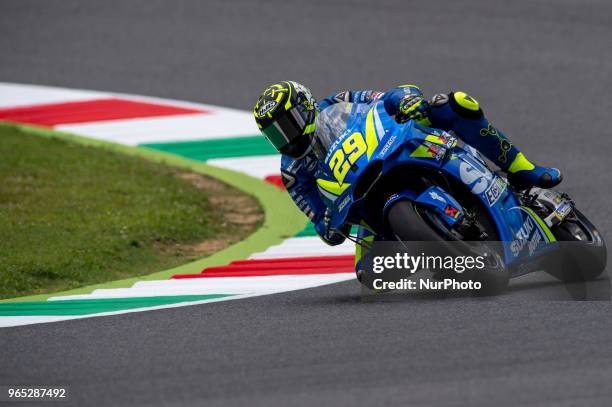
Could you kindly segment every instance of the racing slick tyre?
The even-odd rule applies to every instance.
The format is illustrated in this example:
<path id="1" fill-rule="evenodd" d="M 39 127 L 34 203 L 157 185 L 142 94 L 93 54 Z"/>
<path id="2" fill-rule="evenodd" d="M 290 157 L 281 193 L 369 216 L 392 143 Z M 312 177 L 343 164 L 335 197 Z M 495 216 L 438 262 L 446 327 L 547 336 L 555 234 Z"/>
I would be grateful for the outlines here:
<path id="1" fill-rule="evenodd" d="M 550 229 L 555 237 L 561 244 L 561 250 L 563 255 L 563 259 L 560 267 L 553 269 L 546 269 L 547 273 L 564 282 L 590 281 L 595 279 L 605 270 L 607 259 L 607 251 L 605 241 L 591 222 L 578 210 L 574 209 L 574 216 L 573 216 Z"/>
<path id="2" fill-rule="evenodd" d="M 411 201 L 403 200 L 396 202 L 388 209 L 386 221 L 394 236 L 401 241 L 418 241 L 446 243 L 445 248 L 449 254 L 459 256 L 475 252 L 475 249 L 481 250 L 487 247 L 486 244 L 476 247 L 469 242 L 463 243 L 453 238 L 449 230 L 444 231 L 444 227 L 435 213 L 426 208 L 418 207 Z M 476 270 L 470 273 L 454 274 L 454 277 L 469 278 L 482 284 L 481 290 L 475 290 L 475 294 L 481 296 L 487 296 L 500 294 L 507 289 L 509 282 L 509 272 L 505 268 L 500 256 L 494 255 L 495 251 L 485 251 L 493 254 L 487 257 L 486 269 Z"/>

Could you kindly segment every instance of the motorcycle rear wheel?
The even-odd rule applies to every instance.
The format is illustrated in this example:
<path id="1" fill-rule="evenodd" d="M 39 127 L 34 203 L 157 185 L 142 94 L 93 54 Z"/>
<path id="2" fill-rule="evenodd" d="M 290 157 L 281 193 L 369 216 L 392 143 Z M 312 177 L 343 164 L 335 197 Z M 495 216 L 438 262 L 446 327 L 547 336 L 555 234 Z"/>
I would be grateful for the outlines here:
<path id="1" fill-rule="evenodd" d="M 547 273 L 564 282 L 590 281 L 596 279 L 604 270 L 606 266 L 607 256 L 607 251 L 605 242 L 592 223 L 578 210 L 574 208 L 575 220 L 566 220 L 550 229 L 557 240 L 561 242 L 574 242 L 567 244 L 561 243 L 563 258 L 562 266 L 553 270 L 546 269 Z"/>

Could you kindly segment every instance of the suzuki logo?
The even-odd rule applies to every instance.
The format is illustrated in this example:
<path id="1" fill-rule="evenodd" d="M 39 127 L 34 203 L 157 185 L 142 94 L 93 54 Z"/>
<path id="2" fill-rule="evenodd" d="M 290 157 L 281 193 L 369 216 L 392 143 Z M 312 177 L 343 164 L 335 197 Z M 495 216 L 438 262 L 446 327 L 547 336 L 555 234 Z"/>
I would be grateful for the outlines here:
<path id="1" fill-rule="evenodd" d="M 460 178 L 466 185 L 471 187 L 471 192 L 475 194 L 481 194 L 486 190 L 490 183 L 493 177 L 489 171 L 485 169 L 480 169 L 475 165 L 464 162 L 461 162 L 459 168 Z"/>

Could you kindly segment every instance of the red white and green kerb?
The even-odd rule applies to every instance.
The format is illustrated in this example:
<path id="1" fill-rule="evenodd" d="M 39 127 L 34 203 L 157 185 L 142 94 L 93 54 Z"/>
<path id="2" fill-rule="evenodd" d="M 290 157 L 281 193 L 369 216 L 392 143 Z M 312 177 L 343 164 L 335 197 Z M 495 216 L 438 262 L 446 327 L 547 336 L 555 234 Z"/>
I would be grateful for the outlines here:
<path id="1" fill-rule="evenodd" d="M 149 97 L 18 84 L 0 83 L 0 121 L 42 126 L 81 136 L 123 144 L 141 146 L 177 155 L 252 176 L 282 188 L 279 172 L 280 157 L 266 139 L 260 135 L 250 112 L 216 106 Z M 0 302 L 0 327 L 12 326 L 97 316 L 111 315 L 223 301 L 309 288 L 354 279 L 354 247 L 351 241 L 336 247 L 326 246 L 316 235 L 312 227 L 308 225 L 303 231 L 279 244 L 250 255 L 248 259 L 236 259 L 226 265 L 207 268 L 196 274 L 177 274 L 166 280 L 139 281 L 129 288 L 101 288 L 86 294 L 50 297 L 45 301 Z"/>

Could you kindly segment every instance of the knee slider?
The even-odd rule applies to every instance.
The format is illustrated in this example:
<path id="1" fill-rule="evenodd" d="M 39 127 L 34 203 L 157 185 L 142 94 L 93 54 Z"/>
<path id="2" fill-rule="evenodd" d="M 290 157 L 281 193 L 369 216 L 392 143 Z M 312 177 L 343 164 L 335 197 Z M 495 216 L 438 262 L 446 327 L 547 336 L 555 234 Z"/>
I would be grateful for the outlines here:
<path id="1" fill-rule="evenodd" d="M 454 112 L 461 116 L 465 118 L 472 119 L 480 119 L 483 115 L 482 109 L 480 107 L 478 102 L 473 98 L 467 94 L 463 92 L 453 92 L 449 94 L 449 103 Z"/>

